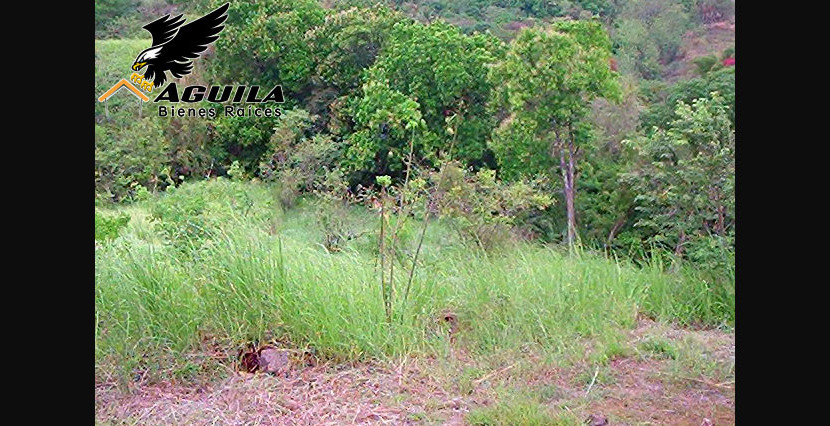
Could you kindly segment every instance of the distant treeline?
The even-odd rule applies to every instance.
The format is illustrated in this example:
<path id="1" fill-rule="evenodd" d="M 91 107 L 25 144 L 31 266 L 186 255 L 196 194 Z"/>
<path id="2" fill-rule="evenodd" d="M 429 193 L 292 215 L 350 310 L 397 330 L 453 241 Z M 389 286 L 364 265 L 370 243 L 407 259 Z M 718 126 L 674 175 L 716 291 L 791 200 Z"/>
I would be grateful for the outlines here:
<path id="1" fill-rule="evenodd" d="M 712 21 L 731 18 L 734 2 L 713 0 L 661 1 L 499 1 L 331 2 L 273 0 L 232 3 L 226 27 L 210 52 L 196 61 L 188 83 L 282 85 L 286 99 L 280 117 L 158 117 L 153 105 L 138 106 L 134 98 L 114 96 L 105 106 L 96 102 L 96 202 L 129 202 L 139 193 L 162 190 L 185 181 L 227 174 L 231 168 L 248 177 L 280 182 L 291 195 L 333 186 L 333 180 L 352 190 L 376 185 L 379 177 L 389 176 L 395 184 L 403 182 L 411 145 L 413 170 L 424 176 L 452 161 L 472 173 L 490 169 L 504 185 L 533 180 L 535 190 L 554 196 L 550 207 L 523 212 L 514 222 L 533 236 L 551 241 L 574 240 L 636 256 L 656 247 L 714 269 L 730 268 L 734 244 L 734 48 L 718 53 L 714 59 L 697 62 L 697 77 L 673 82 L 663 80 L 678 57 L 684 34 Z M 104 40 L 96 40 L 96 97 L 125 75 L 137 53 L 150 45 L 142 24 L 168 13 L 184 13 L 188 20 L 225 2 L 96 1 L 96 36 Z M 218 107 L 202 101 L 192 107 Z"/>

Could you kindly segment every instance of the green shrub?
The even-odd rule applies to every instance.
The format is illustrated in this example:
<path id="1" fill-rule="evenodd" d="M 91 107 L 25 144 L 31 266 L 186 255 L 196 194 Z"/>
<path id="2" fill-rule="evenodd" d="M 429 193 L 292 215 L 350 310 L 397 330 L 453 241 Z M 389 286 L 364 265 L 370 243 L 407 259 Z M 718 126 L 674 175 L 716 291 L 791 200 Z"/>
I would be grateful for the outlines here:
<path id="1" fill-rule="evenodd" d="M 725 259 L 732 246 L 735 228 L 734 182 L 735 176 L 735 128 L 730 119 L 730 104 L 719 94 L 714 92 L 707 97 L 696 99 L 691 105 L 679 101 L 674 118 L 665 128 L 657 128 L 649 137 L 641 137 L 626 143 L 636 150 L 639 159 L 632 172 L 620 176 L 631 184 L 637 194 L 635 201 L 637 215 L 634 227 L 639 229 L 647 240 L 678 255 L 689 254 L 689 258 L 712 267 L 725 266 L 717 258 Z"/>
<path id="2" fill-rule="evenodd" d="M 521 223 L 521 219 L 534 211 L 544 210 L 553 203 L 553 198 L 541 189 L 547 184 L 542 180 L 521 180 L 514 182 L 505 182 L 496 179 L 495 171 L 484 169 L 473 173 L 461 167 L 458 162 L 445 165 L 443 171 L 431 172 L 428 177 L 431 187 L 428 191 L 432 192 L 439 210 L 440 217 L 448 219 L 463 239 L 483 249 L 490 249 L 502 245 L 509 240 L 513 226 Z"/>
<path id="3" fill-rule="evenodd" d="M 713 235 L 708 235 L 692 238 L 688 243 L 686 247 L 686 252 L 689 260 L 697 267 L 703 270 L 712 272 L 714 278 L 721 277 L 728 277 L 734 274 L 735 260 L 734 235 L 721 236 Z"/>
<path id="4" fill-rule="evenodd" d="M 697 73 L 702 76 L 706 74 L 711 71 L 721 63 L 715 55 L 708 55 L 695 58 L 693 61 L 692 61 L 696 67 Z"/>
<path id="5" fill-rule="evenodd" d="M 654 127 L 667 127 L 675 117 L 675 111 L 680 101 L 690 104 L 696 99 L 710 97 L 711 93 L 717 91 L 723 98 L 729 109 L 729 117 L 734 125 L 735 119 L 735 67 L 726 67 L 708 73 L 704 76 L 680 82 L 667 88 L 655 87 L 651 97 L 654 102 L 640 115 L 640 129 L 650 133 Z"/>
<path id="6" fill-rule="evenodd" d="M 104 241 L 113 239 L 117 237 L 120 229 L 126 226 L 130 221 L 130 217 L 125 214 L 109 217 L 102 214 L 97 211 L 95 213 L 95 241 Z"/>
<path id="7" fill-rule="evenodd" d="M 95 179 L 96 193 L 113 201 L 120 201 L 131 198 L 139 185 L 154 191 L 162 189 L 172 184 L 171 162 L 168 154 L 170 147 L 169 141 L 164 135 L 163 124 L 155 117 L 146 117 L 141 120 L 137 119 L 123 126 L 95 126 Z"/>
<path id="8" fill-rule="evenodd" d="M 660 359 L 677 359 L 678 355 L 678 349 L 669 339 L 662 337 L 648 337 L 641 342 L 638 346 L 640 349 Z"/>
<path id="9" fill-rule="evenodd" d="M 268 0 L 253 2 L 240 2 L 233 5 L 228 11 L 228 17 L 222 34 L 215 43 L 216 55 L 211 69 L 217 79 L 230 82 L 235 81 L 261 85 L 269 88 L 280 83 L 291 98 L 309 84 L 315 64 L 310 46 L 304 35 L 307 31 L 324 22 L 325 10 L 317 1 L 311 0 L 294 1 L 280 0 Z M 221 5 L 225 0 L 213 0 L 214 7 Z"/>
<path id="10" fill-rule="evenodd" d="M 339 171 L 337 163 L 341 147 L 340 143 L 336 142 L 328 135 L 315 135 L 310 138 L 312 123 L 316 117 L 301 109 L 292 109 L 286 111 L 275 128 L 269 142 L 268 153 L 259 166 L 259 173 L 264 180 L 277 183 L 279 187 L 278 196 L 284 209 L 292 208 L 301 193 L 321 190 L 328 180 Z"/>
<path id="11" fill-rule="evenodd" d="M 227 224 L 249 219 L 264 229 L 272 207 L 272 199 L 263 187 L 249 183 L 232 181 L 220 177 L 216 179 L 187 185 L 169 191 L 150 205 L 151 217 L 156 220 L 159 228 L 173 245 L 182 248 L 202 246 L 206 241 L 218 237 Z"/>

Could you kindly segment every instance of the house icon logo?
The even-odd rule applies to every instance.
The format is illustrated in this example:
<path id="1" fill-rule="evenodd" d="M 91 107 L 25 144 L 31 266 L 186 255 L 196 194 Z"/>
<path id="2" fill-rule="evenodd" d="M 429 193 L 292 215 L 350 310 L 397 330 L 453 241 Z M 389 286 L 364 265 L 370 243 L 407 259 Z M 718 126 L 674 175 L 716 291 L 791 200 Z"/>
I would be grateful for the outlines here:
<path id="1" fill-rule="evenodd" d="M 125 79 L 122 79 L 97 99 L 100 103 L 105 101 L 119 90 L 122 88 L 126 88 L 143 102 L 148 102 L 149 98 L 140 91 L 133 85 Z"/>
<path id="2" fill-rule="evenodd" d="M 150 99 L 131 83 L 125 79 L 121 79 L 121 80 L 99 97 L 97 101 L 105 103 L 105 107 L 106 115 L 109 116 L 109 112 L 107 100 L 118 91 L 123 88 L 127 88 L 132 94 L 138 98 L 139 102 L 139 118 L 142 114 L 141 106 L 142 102 L 148 102 Z"/>

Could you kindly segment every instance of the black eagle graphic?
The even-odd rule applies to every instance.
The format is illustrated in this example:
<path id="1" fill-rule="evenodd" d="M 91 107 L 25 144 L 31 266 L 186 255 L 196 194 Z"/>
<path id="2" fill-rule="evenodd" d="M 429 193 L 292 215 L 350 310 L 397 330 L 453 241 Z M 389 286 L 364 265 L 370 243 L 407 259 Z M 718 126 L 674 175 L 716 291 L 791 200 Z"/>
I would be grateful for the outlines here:
<path id="1" fill-rule="evenodd" d="M 169 14 L 144 26 L 152 35 L 152 46 L 139 54 L 132 66 L 133 71 L 137 71 L 146 66 L 144 78 L 153 82 L 155 87 L 161 86 L 166 80 L 165 71 L 169 71 L 175 78 L 179 78 L 190 73 L 193 65 L 192 59 L 196 58 L 206 49 L 209 44 L 218 39 L 218 34 L 225 27 L 221 24 L 228 18 L 225 13 L 228 9 L 229 2 L 208 14 L 183 26 L 184 19 L 181 14 L 171 19 Z"/>

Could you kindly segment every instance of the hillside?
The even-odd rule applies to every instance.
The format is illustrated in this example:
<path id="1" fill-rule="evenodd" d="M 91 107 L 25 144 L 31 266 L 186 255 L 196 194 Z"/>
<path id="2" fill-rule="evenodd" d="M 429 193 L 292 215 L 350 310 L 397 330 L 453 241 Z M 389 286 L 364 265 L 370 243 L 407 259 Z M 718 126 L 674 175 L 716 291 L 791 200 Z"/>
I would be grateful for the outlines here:
<path id="1" fill-rule="evenodd" d="M 736 164 L 735 19 L 734 0 L 331 0 L 199 1 L 121 0 L 95 3 L 95 424 L 461 424 L 480 425 L 735 424 Z M 144 25 L 180 14 L 186 19 L 159 54 L 134 65 L 158 86 L 149 98 L 174 82 L 182 98 L 143 103 L 125 89 L 101 103 L 97 97 L 130 74 L 137 55 L 152 44 Z M 194 86 L 231 87 L 239 94 L 279 87 L 284 99 L 240 99 L 212 102 L 184 97 L 203 89 Z M 238 113 L 266 109 L 273 114 Z"/>
<path id="2" fill-rule="evenodd" d="M 681 54 L 676 63 L 672 65 L 666 77 L 666 81 L 673 82 L 691 79 L 699 75 L 697 68 L 694 63 L 695 59 L 712 55 L 718 58 L 728 49 L 734 49 L 735 43 L 735 21 L 723 21 L 707 24 L 700 29 L 688 33 L 684 36 L 681 50 Z"/>
<path id="3" fill-rule="evenodd" d="M 692 269 L 664 273 L 658 265 L 637 266 L 589 253 L 574 258 L 558 250 L 521 243 L 490 254 L 474 252 L 454 234 L 452 223 L 437 223 L 429 229 L 408 302 L 399 301 L 393 323 L 385 323 L 371 245 L 378 238 L 374 211 L 308 198 L 286 213 L 280 210 L 272 186 L 219 180 L 184 185 L 174 192 L 123 208 L 97 210 L 102 218 L 129 217 L 113 235 L 96 243 L 96 403 L 99 421 L 138 421 L 151 414 L 153 422 L 186 421 L 195 423 L 316 418 L 370 421 L 416 419 L 429 423 L 480 419 L 577 423 L 594 413 L 622 422 L 699 422 L 704 417 L 733 422 L 734 335 L 731 331 L 683 329 L 681 324 L 718 325 L 727 330 L 735 312 L 727 294 L 712 294 Z M 247 375 L 238 357 L 248 345 L 268 345 L 291 354 L 280 379 Z M 336 252 L 323 247 L 326 218 L 337 213 L 342 228 L 360 237 L 344 242 Z M 363 393 L 361 383 L 379 383 L 373 398 Z M 119 386 L 141 389 L 136 395 L 120 395 Z M 397 272 L 401 287 L 407 271 Z M 310 379 L 323 387 L 308 389 Z M 231 406 L 246 404 L 244 412 Z"/>

